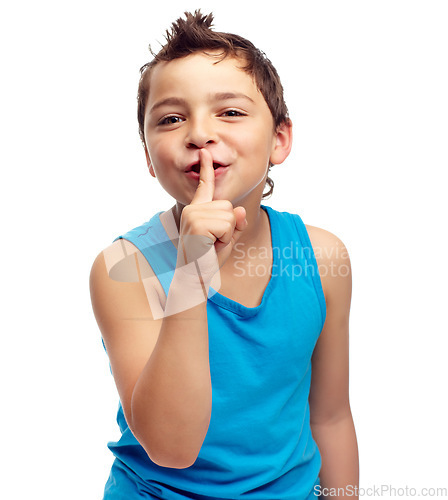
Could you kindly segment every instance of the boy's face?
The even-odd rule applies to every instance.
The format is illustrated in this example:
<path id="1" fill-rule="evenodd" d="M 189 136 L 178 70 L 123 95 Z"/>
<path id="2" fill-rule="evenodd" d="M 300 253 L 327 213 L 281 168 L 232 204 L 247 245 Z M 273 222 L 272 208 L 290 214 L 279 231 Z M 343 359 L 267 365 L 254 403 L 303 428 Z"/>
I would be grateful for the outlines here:
<path id="1" fill-rule="evenodd" d="M 214 162 L 225 167 L 215 171 L 215 190 L 214 199 L 228 199 L 234 204 L 259 203 L 262 195 L 270 161 L 280 163 L 285 159 L 277 153 L 279 138 L 274 129 L 274 121 L 267 104 L 252 78 L 238 67 L 243 63 L 235 58 L 227 58 L 216 64 L 217 59 L 202 53 L 195 53 L 186 57 L 168 62 L 159 63 L 152 71 L 150 78 L 150 89 L 145 115 L 145 138 L 150 174 L 157 177 L 163 188 L 181 204 L 186 205 L 190 203 L 198 186 L 198 177 L 191 173 L 187 174 L 186 169 L 199 162 L 199 149 L 205 148 L 210 152 Z"/>

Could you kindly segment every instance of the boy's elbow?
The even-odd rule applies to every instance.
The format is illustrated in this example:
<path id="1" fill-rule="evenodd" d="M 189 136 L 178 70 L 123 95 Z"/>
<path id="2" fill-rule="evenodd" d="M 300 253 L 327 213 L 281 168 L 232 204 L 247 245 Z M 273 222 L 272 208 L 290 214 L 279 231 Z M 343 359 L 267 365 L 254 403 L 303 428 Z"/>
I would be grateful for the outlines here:
<path id="1" fill-rule="evenodd" d="M 171 445 L 152 436 L 150 432 L 145 432 L 143 428 L 135 425 L 135 421 L 134 420 L 132 427 L 130 426 L 131 431 L 146 453 L 152 462 L 161 467 L 177 469 L 185 469 L 192 466 L 197 459 L 200 450 L 187 452 L 181 446 Z"/>
<path id="2" fill-rule="evenodd" d="M 134 391 L 131 401 L 128 424 L 131 431 L 152 462 L 162 467 L 177 469 L 185 469 L 191 467 L 196 461 L 205 439 L 210 421 L 211 410 L 205 415 L 187 419 L 181 415 L 168 419 L 166 417 L 166 412 L 151 412 L 147 410 L 148 405 L 146 400 L 139 397 L 138 392 Z"/>
<path id="3" fill-rule="evenodd" d="M 195 462 L 197 460 L 198 454 L 189 454 L 184 452 L 180 449 L 173 450 L 163 449 L 158 449 L 155 447 L 150 445 L 137 437 L 137 439 L 152 462 L 161 467 L 176 469 L 185 469 L 191 467 Z"/>
<path id="4" fill-rule="evenodd" d="M 191 467 L 196 461 L 197 457 L 186 457 L 179 455 L 166 455 L 154 456 L 149 454 L 147 450 L 145 450 L 152 462 L 161 467 L 176 469 L 185 469 Z"/>

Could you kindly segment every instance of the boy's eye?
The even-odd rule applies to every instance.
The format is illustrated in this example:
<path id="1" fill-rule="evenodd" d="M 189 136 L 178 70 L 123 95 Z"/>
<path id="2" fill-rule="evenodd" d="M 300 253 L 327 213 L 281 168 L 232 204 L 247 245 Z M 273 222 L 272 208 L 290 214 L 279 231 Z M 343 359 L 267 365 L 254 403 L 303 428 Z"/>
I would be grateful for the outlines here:
<path id="1" fill-rule="evenodd" d="M 234 117 L 240 116 L 244 116 L 244 114 L 243 113 L 236 110 L 228 110 L 223 113 L 223 116 Z"/>
<path id="2" fill-rule="evenodd" d="M 182 120 L 182 118 L 180 117 L 171 115 L 164 118 L 158 122 L 158 125 L 171 125 L 180 123 Z"/>

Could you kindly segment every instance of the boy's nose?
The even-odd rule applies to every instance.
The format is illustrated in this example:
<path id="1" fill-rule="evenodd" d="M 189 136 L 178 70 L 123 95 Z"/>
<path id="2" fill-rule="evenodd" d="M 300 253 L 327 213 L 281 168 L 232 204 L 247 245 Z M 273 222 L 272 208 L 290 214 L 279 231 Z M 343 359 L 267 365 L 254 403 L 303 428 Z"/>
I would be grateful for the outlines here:
<path id="1" fill-rule="evenodd" d="M 186 138 L 186 146 L 190 148 L 196 148 L 200 149 L 204 147 L 208 144 L 216 142 L 217 138 L 215 133 L 210 123 L 205 120 L 199 120 L 195 121 L 190 121 Z"/>

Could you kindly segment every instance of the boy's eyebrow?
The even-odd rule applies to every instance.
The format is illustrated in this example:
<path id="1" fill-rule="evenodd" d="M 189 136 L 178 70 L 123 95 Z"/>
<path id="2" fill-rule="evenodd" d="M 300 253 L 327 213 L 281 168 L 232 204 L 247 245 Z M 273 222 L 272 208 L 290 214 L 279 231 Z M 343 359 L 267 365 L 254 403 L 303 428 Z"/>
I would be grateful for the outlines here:
<path id="1" fill-rule="evenodd" d="M 225 100 L 236 99 L 241 98 L 246 99 L 253 103 L 254 103 L 253 99 L 251 98 L 247 95 L 246 94 L 237 92 L 238 93 L 230 92 L 220 92 L 222 93 L 218 93 L 214 94 L 213 98 L 216 100 L 220 101 Z"/>
<path id="2" fill-rule="evenodd" d="M 168 97 L 157 102 L 152 106 L 149 112 L 152 113 L 157 109 L 165 105 L 181 105 L 185 106 L 186 105 L 186 101 L 184 99 L 175 97 Z"/>
<path id="3" fill-rule="evenodd" d="M 245 99 L 254 104 L 254 100 L 247 95 L 242 93 L 236 92 L 221 92 L 215 94 L 211 96 L 211 100 L 221 101 L 233 99 Z M 185 99 L 176 97 L 169 97 L 157 102 L 152 106 L 149 112 L 152 113 L 160 107 L 167 105 L 177 105 L 186 106 L 187 102 Z"/>

